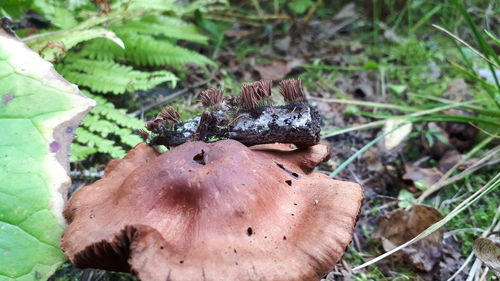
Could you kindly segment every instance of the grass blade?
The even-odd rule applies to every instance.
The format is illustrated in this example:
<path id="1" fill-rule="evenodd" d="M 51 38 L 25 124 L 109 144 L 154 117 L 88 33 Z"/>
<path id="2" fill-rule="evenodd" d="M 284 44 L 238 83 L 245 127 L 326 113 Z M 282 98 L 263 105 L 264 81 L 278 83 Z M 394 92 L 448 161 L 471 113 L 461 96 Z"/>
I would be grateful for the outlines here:
<path id="1" fill-rule="evenodd" d="M 346 168 L 348 164 L 349 164 L 371 147 L 380 141 L 385 137 L 388 135 L 393 133 L 405 125 L 409 123 L 408 122 L 404 122 L 393 129 L 383 134 L 382 134 L 364 146 L 358 151 L 351 156 L 340 165 L 333 172 L 329 174 L 329 177 L 334 177 L 339 173 Z"/>

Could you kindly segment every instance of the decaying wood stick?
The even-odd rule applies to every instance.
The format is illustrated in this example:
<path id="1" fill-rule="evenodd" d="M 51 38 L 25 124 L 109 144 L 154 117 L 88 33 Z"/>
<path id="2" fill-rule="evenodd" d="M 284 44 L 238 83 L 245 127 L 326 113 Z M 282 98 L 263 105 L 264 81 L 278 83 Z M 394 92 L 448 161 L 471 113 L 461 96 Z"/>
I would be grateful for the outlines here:
<path id="1" fill-rule="evenodd" d="M 234 139 L 248 146 L 277 142 L 295 144 L 299 146 L 311 146 L 319 143 L 321 118 L 317 110 L 306 103 L 302 93 L 300 80 L 285 80 L 280 83 L 280 90 L 288 104 L 280 106 L 258 105 L 268 103 L 268 98 L 271 94 L 271 81 L 260 81 L 244 84 L 241 96 L 237 99 L 223 99 L 221 90 L 213 89 L 205 91 L 201 94 L 203 105 L 211 107 L 212 111 L 207 111 L 196 117 L 185 122 L 178 123 L 178 114 L 170 107 L 165 108 L 160 114 L 147 122 L 146 128 L 155 134 L 151 139 L 144 131 L 140 132 L 141 136 L 150 139 L 150 144 L 155 145 L 176 146 L 191 140 L 198 140 L 209 142 L 221 139 Z"/>

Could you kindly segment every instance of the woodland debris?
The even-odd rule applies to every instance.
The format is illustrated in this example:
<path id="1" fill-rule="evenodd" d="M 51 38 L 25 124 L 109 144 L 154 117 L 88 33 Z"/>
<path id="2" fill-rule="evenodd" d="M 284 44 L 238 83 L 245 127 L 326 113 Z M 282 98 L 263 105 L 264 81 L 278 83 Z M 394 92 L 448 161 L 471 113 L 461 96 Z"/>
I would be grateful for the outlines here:
<path id="1" fill-rule="evenodd" d="M 393 211 L 387 215 L 381 216 L 377 219 L 377 227 L 375 231 L 372 235 L 372 239 L 376 241 L 381 241 L 385 251 L 389 251 L 410 240 L 438 221 L 442 219 L 442 215 L 434 208 L 423 205 L 413 205 L 409 210 L 399 209 Z M 417 242 L 401 250 L 402 256 L 396 253 L 393 258 L 401 257 L 407 262 L 414 266 L 419 270 L 430 271 L 438 264 L 441 259 L 442 253 L 442 244 L 444 229 L 440 229 Z"/>
<path id="2" fill-rule="evenodd" d="M 474 241 L 473 250 L 476 256 L 490 268 L 494 272 L 497 277 L 500 277 L 500 238 L 496 237 L 487 238 L 483 237 L 477 239 Z"/>
<path id="3" fill-rule="evenodd" d="M 179 122 L 179 114 L 172 108 L 167 108 L 158 115 L 147 122 L 146 128 L 154 134 L 151 138 L 150 144 L 155 145 L 176 146 L 191 140 L 198 140 L 209 142 L 224 139 L 235 139 L 248 146 L 269 143 L 291 143 L 301 146 L 310 146 L 318 144 L 320 139 L 320 116 L 316 109 L 307 104 L 302 89 L 301 80 L 290 79 L 280 82 L 280 92 L 288 104 L 279 106 L 268 106 L 273 81 L 265 80 L 243 84 L 240 98 L 224 98 L 222 90 L 212 89 L 204 91 L 200 94 L 202 104 L 210 108 L 199 116 L 185 122 Z"/>

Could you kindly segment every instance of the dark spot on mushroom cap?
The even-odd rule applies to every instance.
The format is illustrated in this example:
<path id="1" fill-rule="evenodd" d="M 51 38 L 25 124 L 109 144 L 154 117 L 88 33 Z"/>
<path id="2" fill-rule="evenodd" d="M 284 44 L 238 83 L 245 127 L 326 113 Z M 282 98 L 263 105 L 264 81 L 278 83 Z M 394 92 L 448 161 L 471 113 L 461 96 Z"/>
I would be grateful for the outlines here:
<path id="1" fill-rule="evenodd" d="M 283 240 L 286 240 L 288 238 L 285 236 L 283 236 Z"/>
<path id="2" fill-rule="evenodd" d="M 292 181 L 290 180 L 285 180 L 285 183 L 289 185 L 290 186 L 292 186 Z"/>
<path id="3" fill-rule="evenodd" d="M 181 264 L 183 264 L 185 262 L 182 260 L 178 262 Z"/>
<path id="4" fill-rule="evenodd" d="M 250 236 L 253 234 L 253 229 L 250 227 L 248 227 L 247 231 L 247 235 Z"/>
<path id="5" fill-rule="evenodd" d="M 196 154 L 193 158 L 193 160 L 202 165 L 206 165 L 205 158 L 205 151 L 202 149 L 200 153 Z"/>
<path id="6" fill-rule="evenodd" d="M 286 168 L 285 168 L 283 164 L 279 163 L 276 162 L 276 165 L 287 173 L 291 175 L 292 176 L 297 179 L 299 178 L 299 174 L 290 170 Z"/>

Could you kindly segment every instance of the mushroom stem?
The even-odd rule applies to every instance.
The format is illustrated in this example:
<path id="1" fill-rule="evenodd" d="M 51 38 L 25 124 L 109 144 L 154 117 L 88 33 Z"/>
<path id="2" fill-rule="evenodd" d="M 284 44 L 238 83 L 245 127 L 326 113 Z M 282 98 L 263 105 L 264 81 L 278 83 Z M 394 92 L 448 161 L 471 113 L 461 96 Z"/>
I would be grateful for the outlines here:
<path id="1" fill-rule="evenodd" d="M 238 111 L 236 114 L 230 110 L 221 110 L 213 112 L 206 112 L 186 122 L 176 124 L 173 130 L 163 129 L 160 134 L 151 140 L 151 144 L 155 145 L 176 146 L 181 144 L 190 140 L 201 140 L 207 142 L 222 139 L 234 139 L 248 146 L 278 142 L 283 143 L 291 143 L 300 146 L 310 146 L 318 144 L 320 139 L 320 115 L 314 108 L 307 104 L 292 104 L 280 106 L 265 106 L 252 108 Z"/>

